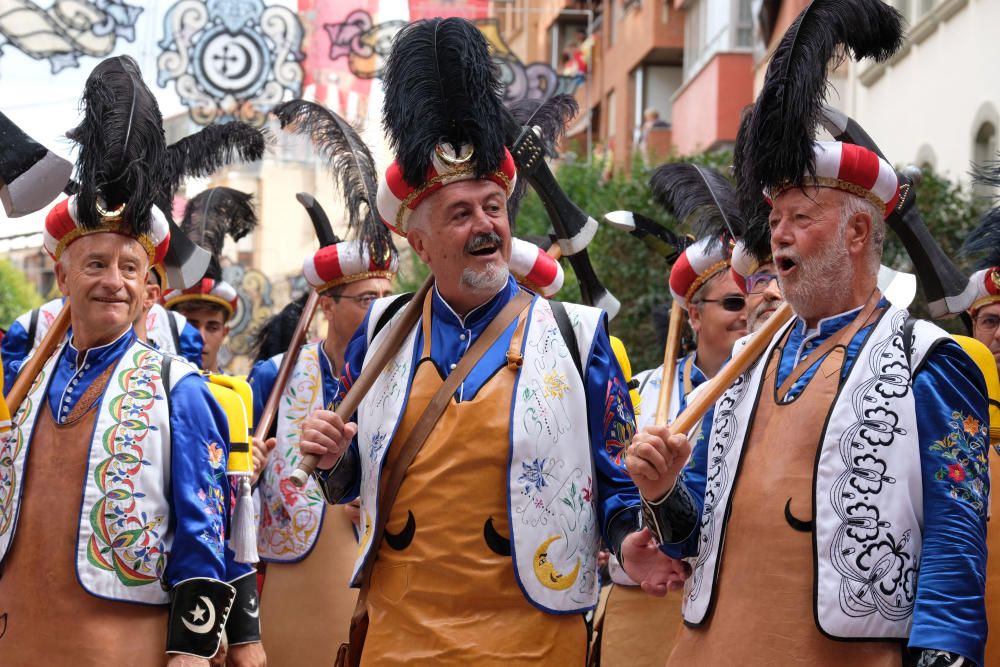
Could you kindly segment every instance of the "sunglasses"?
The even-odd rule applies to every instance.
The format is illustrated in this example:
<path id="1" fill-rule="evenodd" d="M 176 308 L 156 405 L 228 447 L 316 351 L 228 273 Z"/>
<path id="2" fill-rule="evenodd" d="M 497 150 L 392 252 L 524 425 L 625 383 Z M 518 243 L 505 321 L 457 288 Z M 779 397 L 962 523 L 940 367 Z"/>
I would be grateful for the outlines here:
<path id="1" fill-rule="evenodd" d="M 703 299 L 695 303 L 719 303 L 724 310 L 731 312 L 738 312 L 744 309 L 746 305 L 746 301 L 745 297 L 736 295 L 731 295 L 718 299 Z"/>

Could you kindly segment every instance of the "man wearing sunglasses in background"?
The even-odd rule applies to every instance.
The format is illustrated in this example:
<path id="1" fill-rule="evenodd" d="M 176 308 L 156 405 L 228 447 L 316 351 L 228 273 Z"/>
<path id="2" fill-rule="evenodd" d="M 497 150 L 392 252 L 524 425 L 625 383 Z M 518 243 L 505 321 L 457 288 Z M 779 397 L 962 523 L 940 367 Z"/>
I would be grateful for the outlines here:
<path id="1" fill-rule="evenodd" d="M 265 442 L 254 438 L 254 450 L 274 449 L 265 464 L 257 487 L 260 501 L 258 540 L 261 561 L 267 563 L 261 609 L 261 627 L 272 664 L 328 664 L 342 642 L 346 642 L 357 591 L 348 586 L 357 546 L 352 520 L 357 522 L 357 507 L 349 505 L 327 505 L 314 479 L 302 489 L 294 488 L 289 477 L 299 460 L 300 422 L 315 409 L 334 410 L 334 399 L 339 394 L 346 347 L 363 320 L 372 301 L 392 294 L 392 282 L 398 263 L 395 253 L 383 262 L 372 262 L 366 245 L 354 239 L 322 248 L 304 262 L 303 272 L 309 285 L 320 293 L 319 305 L 327 324 L 325 340 L 303 346 L 281 400 L 274 437 Z M 276 382 L 282 354 L 255 364 L 248 379 L 254 394 L 254 419 L 258 421 Z"/>

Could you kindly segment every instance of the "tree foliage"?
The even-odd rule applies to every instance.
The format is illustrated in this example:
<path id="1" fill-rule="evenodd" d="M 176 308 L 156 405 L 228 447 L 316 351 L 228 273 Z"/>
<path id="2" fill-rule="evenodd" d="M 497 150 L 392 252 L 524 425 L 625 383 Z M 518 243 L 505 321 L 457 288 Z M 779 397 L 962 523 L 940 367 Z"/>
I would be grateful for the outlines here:
<path id="1" fill-rule="evenodd" d="M 1 259 L 0 264 L 0 327 L 7 329 L 18 316 L 40 305 L 43 301 L 34 287 L 20 270 L 8 259 Z"/>

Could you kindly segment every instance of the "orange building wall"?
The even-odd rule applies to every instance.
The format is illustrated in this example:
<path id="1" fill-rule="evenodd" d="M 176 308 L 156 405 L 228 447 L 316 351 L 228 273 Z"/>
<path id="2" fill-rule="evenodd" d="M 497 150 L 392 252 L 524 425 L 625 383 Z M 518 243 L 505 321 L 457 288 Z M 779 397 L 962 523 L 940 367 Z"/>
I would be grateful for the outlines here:
<path id="1" fill-rule="evenodd" d="M 690 81 L 685 85 L 674 99 L 673 106 L 672 139 L 677 152 L 683 156 L 714 148 L 721 144 L 735 142 L 741 109 L 753 100 L 752 58 L 750 54 L 718 54 Z"/>

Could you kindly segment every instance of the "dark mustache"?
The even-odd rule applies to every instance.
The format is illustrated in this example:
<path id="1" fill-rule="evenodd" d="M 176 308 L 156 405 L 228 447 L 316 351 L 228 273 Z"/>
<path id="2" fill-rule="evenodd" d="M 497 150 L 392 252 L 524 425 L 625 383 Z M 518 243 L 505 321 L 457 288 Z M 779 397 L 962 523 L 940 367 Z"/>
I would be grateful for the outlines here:
<path id="1" fill-rule="evenodd" d="M 493 232 L 477 234 L 465 244 L 465 251 L 470 253 L 476 248 L 491 244 L 495 245 L 498 247 L 502 244 L 502 240 L 497 233 Z"/>

